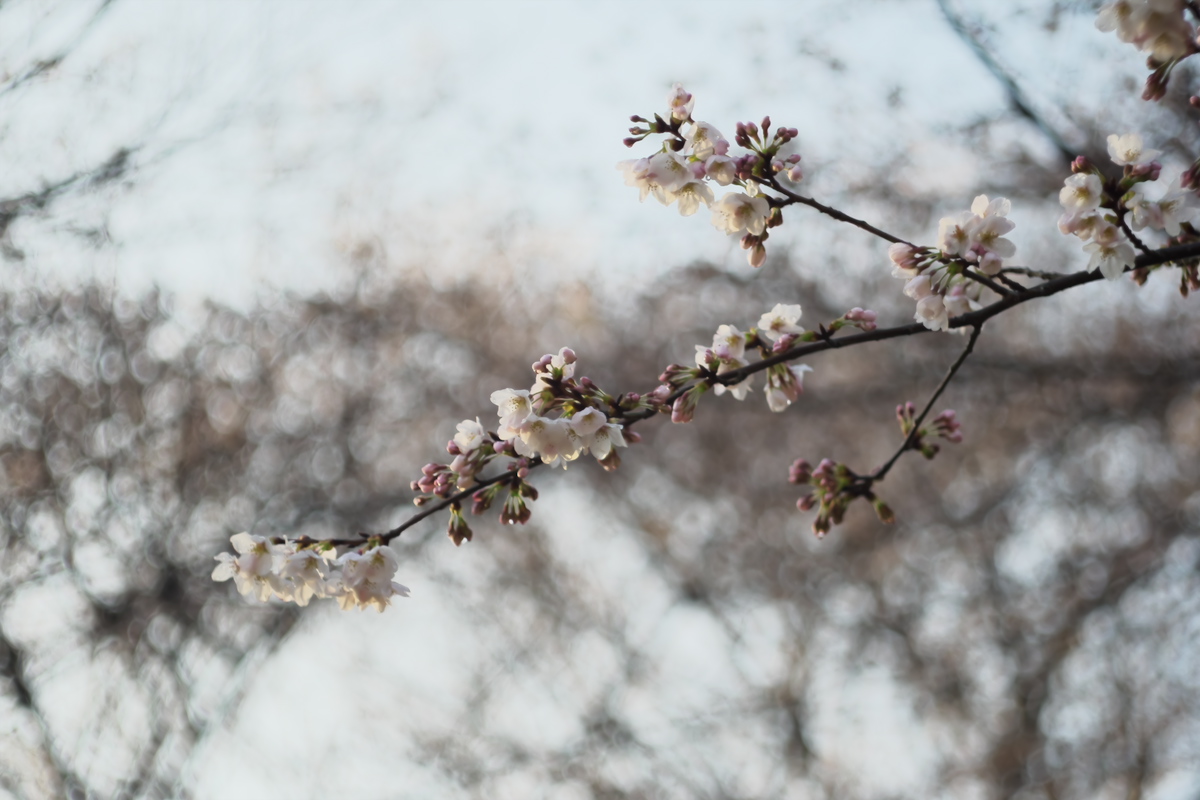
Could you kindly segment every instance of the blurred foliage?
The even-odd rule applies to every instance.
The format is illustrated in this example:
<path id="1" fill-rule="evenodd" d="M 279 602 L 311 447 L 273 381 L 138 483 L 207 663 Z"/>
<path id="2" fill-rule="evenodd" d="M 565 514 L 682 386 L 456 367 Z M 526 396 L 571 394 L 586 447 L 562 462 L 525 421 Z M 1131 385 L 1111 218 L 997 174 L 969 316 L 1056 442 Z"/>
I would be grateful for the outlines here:
<path id="1" fill-rule="evenodd" d="M 1198 326 L 1183 301 L 1140 302 L 1133 286 L 1103 316 L 1116 334 L 1101 347 L 1063 337 L 1060 324 L 1083 332 L 1112 287 L 1105 285 L 1074 312 L 1067 297 L 994 326 L 947 396 L 967 425 L 968 440 L 928 463 L 910 456 L 882 487 L 901 523 L 884 528 L 864 509 L 822 543 L 811 537 L 785 476 L 791 458 L 832 456 L 867 469 L 900 442 L 891 408 L 932 388 L 961 341 L 931 335 L 814 360 L 808 394 L 782 416 L 769 414 L 760 399 L 707 401 L 690 427 L 650 421 L 615 477 L 580 463 L 562 480 L 539 475 L 544 495 L 527 530 L 477 522 L 492 567 L 465 577 L 422 553 L 453 548 L 439 535 L 400 542 L 404 561 L 453 587 L 482 634 L 475 656 L 491 677 L 458 701 L 463 716 L 410 729 L 416 761 L 434 763 L 468 796 L 500 797 L 499 780 L 577 786 L 584 796 L 768 797 L 805 785 L 818 796 L 896 796 L 927 785 L 955 795 L 1011 796 L 1027 787 L 1083 798 L 1115 786 L 1147 786 L 1196 759 L 1196 529 L 1200 513 L 1200 378 L 1195 370 Z M 601 311 L 583 286 L 546 294 L 533 315 L 476 285 L 438 290 L 415 278 L 386 281 L 369 272 L 341 297 L 285 299 L 243 314 L 215 307 L 199 330 L 184 331 L 157 295 L 127 300 L 93 287 L 65 293 L 13 292 L 0 296 L 4 553 L 0 621 L 7 728 L 0 770 L 13 797 L 187 795 L 188 757 L 233 714 L 246 680 L 295 625 L 298 608 L 252 605 L 209 578 L 213 556 L 236 530 L 318 536 L 383 528 L 403 517 L 409 479 L 494 387 L 528 383 L 514 353 L 538 354 L 548 315 L 575 326 L 583 370 L 611 390 L 648 389 L 645 380 L 724 320 L 746 325 L 778 296 L 804 298 L 809 323 L 841 313 L 821 305 L 818 290 L 782 260 L 747 278 L 699 266 L 670 277 L 632 309 Z M 909 721 L 922 767 L 892 788 L 827 755 L 838 735 L 827 695 L 841 680 L 886 685 L 890 701 L 872 712 Z M 670 688 L 664 642 L 699 635 L 721 675 L 713 685 Z M 551 742 L 513 724 L 510 690 L 533 681 L 571 735 Z M 565 521 L 545 497 L 558 491 L 592 524 Z"/>
<path id="2" fill-rule="evenodd" d="M 401 537 L 402 581 L 434 587 L 391 610 L 401 618 L 441 596 L 438 620 L 458 648 L 433 669 L 464 677 L 453 691 L 425 698 L 399 680 L 403 658 L 320 675 L 321 687 L 359 726 L 284 732 L 291 761 L 252 765 L 280 795 L 637 798 L 1139 797 L 1175 786 L 1193 794 L 1200 749 L 1200 586 L 1200 319 L 1167 272 L 1140 289 L 1128 283 L 1087 287 L 997 318 L 946 395 L 968 434 L 929 463 L 907 456 L 879 489 L 900 519 L 884 527 L 864 507 L 818 543 L 785 478 L 792 459 L 831 457 L 863 470 L 883 462 L 900 443 L 894 406 L 926 397 L 962 342 L 933 334 L 813 358 L 805 397 L 777 416 L 760 399 L 707 398 L 690 426 L 648 421 L 615 476 L 587 463 L 534 478 L 542 493 L 528 527 L 478 521 L 476 541 L 456 551 L 431 523 Z M 609 391 L 646 391 L 667 362 L 685 362 L 721 322 L 746 328 L 776 302 L 802 302 L 810 327 L 867 301 L 888 325 L 911 316 L 878 245 L 817 224 L 808 243 L 752 274 L 696 265 L 674 272 L 620 305 L 583 283 L 517 287 L 499 259 L 458 285 L 403 273 L 369 240 L 346 249 L 356 279 L 334 296 L 277 298 L 243 312 L 213 306 L 199 324 L 180 323 L 164 296 L 122 297 L 94 284 L 66 290 L 0 289 L 0 797 L 191 797 L 203 772 L 237 769 L 218 760 L 255 675 L 283 682 L 291 665 L 279 649 L 359 619 L 329 609 L 250 604 L 208 575 L 232 532 L 322 536 L 392 527 L 410 511 L 408 483 L 444 446 L 463 417 L 491 418 L 490 391 L 531 382 L 527 364 L 566 343 L 580 352 L 580 370 Z M 1027 144 L 1059 123 L 1027 111 L 968 124 L 962 133 L 1002 192 L 1024 191 L 1028 213 L 1053 217 L 1063 154 Z M 946 201 L 873 176 L 837 199 L 917 240 L 930 232 Z M 0 230 L 71 195 L 128 176 L 124 149 L 60 182 L 0 202 Z M 1031 230 L 1021 247 L 1043 269 L 1078 264 L 1072 245 Z M 1175 120 L 1168 149 L 1185 154 L 1197 145 L 1174 94 L 1155 114 Z M 1104 130 L 1064 105 L 1079 147 L 1096 148 Z M 331 770 L 382 754 L 388 774 Z M 960 26 L 987 47 L 992 29 Z M 904 155 L 881 174 L 902 174 Z M 385 688 L 363 701 L 361 685 Z"/>

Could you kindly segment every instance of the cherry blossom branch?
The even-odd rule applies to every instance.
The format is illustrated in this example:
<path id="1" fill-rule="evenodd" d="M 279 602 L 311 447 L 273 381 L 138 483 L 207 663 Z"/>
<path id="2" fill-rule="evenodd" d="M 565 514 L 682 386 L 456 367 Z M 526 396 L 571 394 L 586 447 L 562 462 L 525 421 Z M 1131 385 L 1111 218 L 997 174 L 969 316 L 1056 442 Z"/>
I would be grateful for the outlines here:
<path id="1" fill-rule="evenodd" d="M 1046 297 L 1103 278 L 1098 272 L 1078 272 L 1060 275 L 1014 266 L 1010 271 L 1052 279 L 1033 287 L 1023 287 L 1020 294 L 1008 293 L 1000 300 L 982 309 L 951 319 L 950 326 L 973 328 L 967 347 L 952 367 L 917 420 L 917 428 L 971 351 L 985 321 L 1029 300 Z M 831 333 L 819 341 L 796 346 L 741 368 L 707 378 L 711 382 L 732 385 L 773 366 L 822 352 L 931 332 L 929 328 L 918 322 L 834 338 Z M 339 547 L 358 547 L 375 538 L 387 544 L 417 524 L 456 504 L 467 500 L 478 491 L 516 477 L 518 462 L 492 477 L 477 480 L 472 486 L 430 503 L 397 526 L 383 533 L 360 533 L 357 537 L 320 540 Z M 1200 257 L 1200 242 L 1158 249 L 1137 257 L 1136 268 L 1143 268 L 1182 259 Z M 664 413 L 660 408 L 613 414 L 626 427 Z M 912 440 L 911 433 L 901 450 L 869 478 L 880 481 Z M 663 404 L 664 409 L 689 390 L 690 384 L 671 393 Z M 545 465 L 537 458 L 527 460 L 525 469 L 532 470 Z M 295 540 L 300 545 L 316 543 L 305 538 Z"/>
<path id="2" fill-rule="evenodd" d="M 756 373 L 775 365 L 820 352 L 906 336 L 933 332 L 921 323 L 911 323 L 800 345 L 747 366 L 716 376 L 713 380 L 728 385 L 735 384 Z M 952 318 L 949 323 L 950 328 L 974 327 L 1016 306 L 1034 299 L 1049 297 L 1072 288 L 1104 279 L 1103 275 L 1094 270 L 1062 274 L 1033 287 L 1024 287 L 1022 293 L 1010 294 L 985 308 Z M 1153 250 L 1137 257 L 1134 266 L 1125 271 L 1200 257 L 1200 241 Z M 637 418 L 652 416 L 654 412 L 650 412 Z"/>
<path id="3" fill-rule="evenodd" d="M 951 366 L 919 415 L 914 419 L 911 430 L 899 448 L 885 464 L 866 477 L 868 484 L 883 480 L 887 474 L 903 453 L 913 448 L 921 433 L 921 425 L 933 406 L 943 393 L 972 352 L 982 330 L 983 322 L 974 325 L 967 344 L 959 356 Z"/>
<path id="4" fill-rule="evenodd" d="M 851 216 L 835 208 L 826 205 L 812 198 L 804 196 L 792 191 L 781 185 L 777 177 L 773 175 L 764 180 L 758 181 L 783 195 L 789 199 L 791 203 L 805 205 L 837 220 L 854 226 L 885 240 L 891 243 L 910 243 L 883 230 L 865 221 Z"/>

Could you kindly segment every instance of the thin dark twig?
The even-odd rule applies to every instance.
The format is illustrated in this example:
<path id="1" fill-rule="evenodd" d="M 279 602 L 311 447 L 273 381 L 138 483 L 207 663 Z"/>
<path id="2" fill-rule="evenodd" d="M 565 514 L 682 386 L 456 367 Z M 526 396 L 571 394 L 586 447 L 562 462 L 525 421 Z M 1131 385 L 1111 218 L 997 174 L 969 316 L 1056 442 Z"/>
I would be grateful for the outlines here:
<path id="1" fill-rule="evenodd" d="M 985 286 L 1000 295 L 1005 296 L 1013 294 L 1012 290 L 1000 285 L 982 273 L 967 268 L 962 271 L 964 276 Z"/>
<path id="2" fill-rule="evenodd" d="M 872 482 L 881 481 L 904 452 L 911 449 L 919 436 L 921 425 L 933 406 L 953 379 L 960 368 L 972 352 L 982 330 L 982 323 L 978 323 L 973 329 L 967 344 L 956 360 L 951 366 L 919 415 L 914 421 L 912 429 L 900 447 L 885 464 L 875 471 L 869 477 Z"/>
<path id="3" fill-rule="evenodd" d="M 792 202 L 808 206 L 839 221 L 850 224 L 889 242 L 912 244 L 872 225 L 863 220 L 851 216 L 811 198 L 796 193 L 782 186 L 774 175 L 767 178 L 754 180 L 782 194 Z"/>
<path id="4" fill-rule="evenodd" d="M 1061 273 L 1053 273 L 1045 271 L 1037 270 L 1027 267 L 1018 267 L 1003 267 L 999 275 L 1012 274 L 1017 274 L 1044 280 L 1052 280 L 1061 277 Z M 1018 283 L 1013 285 L 1019 286 Z M 1022 286 L 1022 289 L 1027 288 Z"/>
<path id="5" fill-rule="evenodd" d="M 1138 236 L 1136 236 L 1127 223 L 1124 211 L 1118 207 L 1117 212 L 1117 217 L 1118 223 L 1123 231 L 1134 245 L 1144 254 L 1148 254 L 1152 252 L 1143 242 Z"/>
<path id="6" fill-rule="evenodd" d="M 999 272 L 994 276 L 996 280 L 1017 292 L 1024 291 L 1026 287 L 1004 275 L 1003 272 Z"/>

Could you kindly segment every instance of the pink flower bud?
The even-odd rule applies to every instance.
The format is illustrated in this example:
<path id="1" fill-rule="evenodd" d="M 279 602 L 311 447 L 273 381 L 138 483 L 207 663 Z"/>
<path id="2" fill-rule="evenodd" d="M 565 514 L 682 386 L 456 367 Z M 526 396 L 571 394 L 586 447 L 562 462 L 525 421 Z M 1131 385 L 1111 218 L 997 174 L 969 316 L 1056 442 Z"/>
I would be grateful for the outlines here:
<path id="1" fill-rule="evenodd" d="M 751 249 L 748 255 L 748 262 L 751 267 L 758 268 L 762 266 L 766 260 L 766 253 L 765 246 L 760 242 Z"/>
<path id="2" fill-rule="evenodd" d="M 793 333 L 789 333 L 781 335 L 774 344 L 771 352 L 778 353 L 784 352 L 792 347 L 792 346 L 799 338 L 801 334 Z"/>
<path id="3" fill-rule="evenodd" d="M 795 460 L 789 469 L 789 482 L 793 484 L 798 484 L 807 483 L 812 476 L 812 465 L 803 458 Z"/>
<path id="4" fill-rule="evenodd" d="M 797 500 L 797 508 L 801 511 L 806 512 L 811 510 L 816 504 L 817 500 L 815 494 L 810 494 L 802 497 Z"/>
<path id="5" fill-rule="evenodd" d="M 917 256 L 919 251 L 915 247 L 907 243 L 899 242 L 891 245 L 888 250 L 888 255 L 891 261 L 898 266 L 905 269 L 915 269 L 918 263 Z"/>

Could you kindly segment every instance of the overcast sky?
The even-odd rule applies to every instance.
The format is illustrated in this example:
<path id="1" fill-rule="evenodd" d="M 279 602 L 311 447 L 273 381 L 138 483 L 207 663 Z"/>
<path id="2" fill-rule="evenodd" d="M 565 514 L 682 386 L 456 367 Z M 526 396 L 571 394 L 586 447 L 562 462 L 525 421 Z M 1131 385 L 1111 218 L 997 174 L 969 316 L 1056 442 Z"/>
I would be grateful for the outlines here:
<path id="1" fill-rule="evenodd" d="M 95 163 L 131 141 L 146 143 L 132 185 L 109 203 L 79 202 L 78 217 L 20 223 L 13 232 L 39 274 L 111 276 L 133 290 L 157 282 L 184 296 L 244 303 L 266 285 L 310 290 L 338 280 L 348 252 L 365 239 L 386 246 L 390 261 L 445 273 L 468 269 L 498 247 L 536 273 L 550 266 L 557 275 L 603 275 L 606 282 L 633 280 L 696 259 L 738 262 L 743 253 L 710 225 L 706 211 L 686 220 L 652 202 L 642 208 L 613 165 L 635 155 L 620 145 L 629 115 L 660 110 L 669 85 L 680 80 L 697 95 L 695 114 L 731 134 L 735 121 L 763 116 L 800 129 L 800 148 L 817 194 L 892 152 L 911 156 L 915 180 L 942 187 L 965 208 L 977 183 L 968 154 L 956 154 L 946 136 L 955 125 L 1004 108 L 1000 88 L 951 34 L 932 0 L 761 2 L 731 6 L 716 3 L 554 2 L 153 2 L 122 0 L 112 8 L 50 81 L 8 99 L 1 151 L 15 167 L 0 177 L 5 194 Z M 77 30 L 89 4 L 29 3 L 28 26 L 0 32 L 7 69 L 46 52 Z M 1038 17 L 1013 4 L 1003 23 L 1026 26 L 1019 47 L 998 36 L 1022 68 L 1035 69 L 1020 48 L 1046 59 L 1055 53 L 1039 46 Z M 1080 39 L 1101 50 L 1110 45 L 1085 17 L 1068 17 L 1056 43 Z M 105 223 L 113 244 L 98 251 L 64 229 Z"/>

